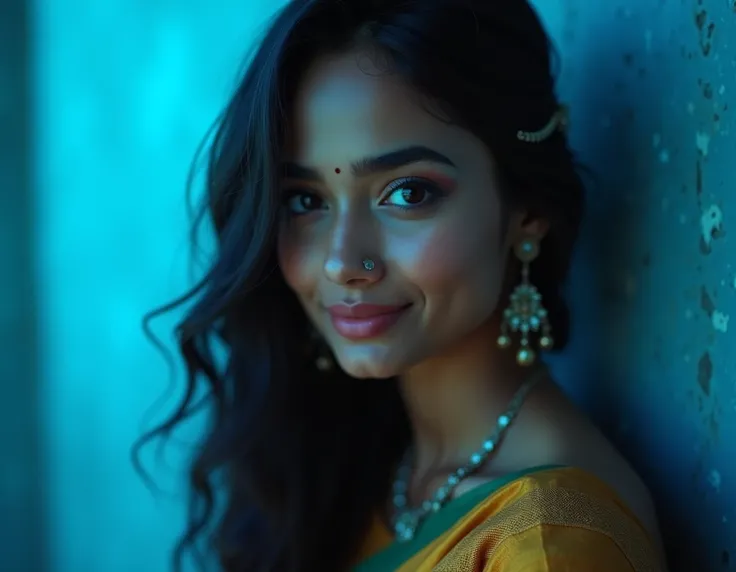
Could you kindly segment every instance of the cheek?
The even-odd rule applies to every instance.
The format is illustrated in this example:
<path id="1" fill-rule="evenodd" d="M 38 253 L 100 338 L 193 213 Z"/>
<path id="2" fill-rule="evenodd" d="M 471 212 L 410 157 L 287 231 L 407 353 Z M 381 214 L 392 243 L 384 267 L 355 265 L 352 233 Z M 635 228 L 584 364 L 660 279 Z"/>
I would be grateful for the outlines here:
<path id="1" fill-rule="evenodd" d="M 493 226 L 478 232 L 468 232 L 468 228 L 437 228 L 409 244 L 405 243 L 400 249 L 404 251 L 400 263 L 408 279 L 415 283 L 427 296 L 472 290 L 478 288 L 494 291 L 503 278 L 502 273 L 503 260 L 497 229 Z"/>
<path id="2" fill-rule="evenodd" d="M 311 263 L 309 254 L 310 250 L 307 241 L 299 239 L 296 234 L 288 231 L 282 231 L 279 235 L 277 250 L 278 262 L 286 284 L 300 297 L 307 296 L 312 287 L 313 279 L 310 271 Z"/>

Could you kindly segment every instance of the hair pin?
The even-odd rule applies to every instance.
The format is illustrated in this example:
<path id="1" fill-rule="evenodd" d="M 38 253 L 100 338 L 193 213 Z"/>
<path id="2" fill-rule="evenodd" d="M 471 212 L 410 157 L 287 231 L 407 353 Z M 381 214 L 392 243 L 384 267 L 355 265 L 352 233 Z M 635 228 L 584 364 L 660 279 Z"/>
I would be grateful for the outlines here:
<path id="1" fill-rule="evenodd" d="M 539 143 L 547 139 L 551 136 L 558 130 L 564 133 L 567 129 L 569 125 L 569 108 L 564 105 L 560 105 L 548 123 L 540 131 L 525 131 L 519 130 L 517 133 L 517 139 L 530 143 Z"/>

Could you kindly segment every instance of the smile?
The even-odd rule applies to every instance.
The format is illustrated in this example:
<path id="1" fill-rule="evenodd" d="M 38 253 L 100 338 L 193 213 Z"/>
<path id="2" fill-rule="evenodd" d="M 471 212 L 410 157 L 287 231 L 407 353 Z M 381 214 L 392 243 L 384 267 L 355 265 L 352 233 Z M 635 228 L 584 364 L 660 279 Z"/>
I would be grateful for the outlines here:
<path id="1" fill-rule="evenodd" d="M 395 306 L 364 304 L 350 305 L 340 304 L 327 308 L 333 326 L 340 335 L 351 340 L 362 340 L 377 337 L 385 333 L 399 320 L 410 305 Z"/>

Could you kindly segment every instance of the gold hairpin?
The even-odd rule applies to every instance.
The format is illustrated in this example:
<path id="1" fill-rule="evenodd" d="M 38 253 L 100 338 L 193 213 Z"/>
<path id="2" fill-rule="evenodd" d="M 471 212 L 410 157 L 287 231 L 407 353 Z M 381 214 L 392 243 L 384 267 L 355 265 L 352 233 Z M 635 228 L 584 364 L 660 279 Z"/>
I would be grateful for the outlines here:
<path id="1" fill-rule="evenodd" d="M 541 130 L 532 132 L 519 130 L 517 133 L 517 138 L 522 141 L 530 143 L 539 143 L 549 138 L 554 132 L 558 130 L 562 132 L 566 131 L 569 124 L 569 108 L 564 105 L 560 105 L 548 123 Z"/>

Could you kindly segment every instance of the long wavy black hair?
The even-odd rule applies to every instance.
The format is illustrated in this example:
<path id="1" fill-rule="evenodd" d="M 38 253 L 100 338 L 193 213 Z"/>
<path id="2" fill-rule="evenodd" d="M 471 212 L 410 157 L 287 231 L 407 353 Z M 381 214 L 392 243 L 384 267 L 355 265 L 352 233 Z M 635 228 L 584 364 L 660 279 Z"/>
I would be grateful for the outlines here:
<path id="1" fill-rule="evenodd" d="M 531 278 L 544 297 L 559 349 L 565 345 L 568 328 L 567 309 L 560 292 L 583 211 L 583 183 L 563 133 L 537 144 L 518 140 L 517 130 L 540 130 L 558 109 L 550 43 L 535 12 L 525 0 L 292 0 L 278 13 L 253 54 L 238 88 L 215 126 L 207 151 L 206 196 L 195 222 L 210 218 L 217 235 L 217 253 L 203 280 L 184 297 L 150 315 L 149 319 L 186 302 L 190 308 L 175 332 L 188 374 L 183 399 L 172 416 L 139 443 L 166 436 L 193 412 L 204 390 L 211 421 L 190 469 L 192 496 L 188 528 L 174 553 L 175 569 L 181 569 L 184 556 L 204 537 L 225 572 L 261 572 L 344 571 L 353 563 L 376 508 L 385 505 L 395 464 L 411 439 L 408 421 L 395 380 L 356 381 L 339 371 L 326 375 L 316 368 L 309 347 L 307 318 L 282 277 L 274 251 L 283 201 L 279 189 L 281 156 L 295 96 L 304 72 L 318 57 L 360 49 L 379 56 L 386 73 L 396 74 L 441 109 L 444 118 L 471 131 L 488 146 L 498 165 L 505 204 L 545 218 L 551 225 L 538 260 L 533 264 Z M 214 347 L 224 348 L 224 360 L 218 359 Z"/>

